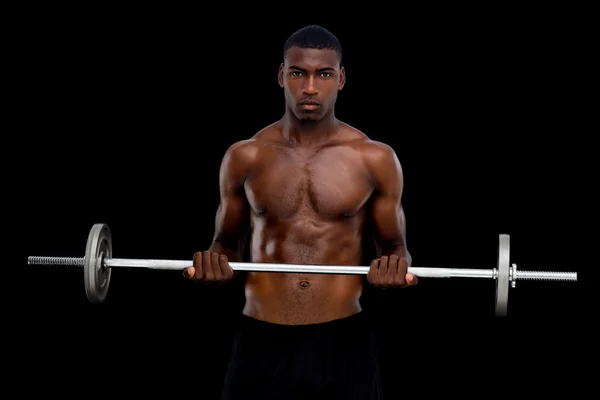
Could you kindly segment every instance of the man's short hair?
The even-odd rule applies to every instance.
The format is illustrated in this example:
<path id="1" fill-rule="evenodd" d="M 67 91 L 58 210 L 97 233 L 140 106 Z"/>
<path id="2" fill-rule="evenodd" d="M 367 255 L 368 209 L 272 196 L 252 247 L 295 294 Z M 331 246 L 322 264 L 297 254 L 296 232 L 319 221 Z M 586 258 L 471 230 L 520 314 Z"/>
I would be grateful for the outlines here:
<path id="1" fill-rule="evenodd" d="M 284 45 L 283 54 L 283 58 L 285 59 L 288 49 L 293 47 L 313 49 L 329 49 L 337 51 L 340 66 L 342 62 L 342 47 L 340 42 L 336 36 L 331 32 L 323 27 L 318 25 L 308 25 L 296 31 L 289 36 Z"/>

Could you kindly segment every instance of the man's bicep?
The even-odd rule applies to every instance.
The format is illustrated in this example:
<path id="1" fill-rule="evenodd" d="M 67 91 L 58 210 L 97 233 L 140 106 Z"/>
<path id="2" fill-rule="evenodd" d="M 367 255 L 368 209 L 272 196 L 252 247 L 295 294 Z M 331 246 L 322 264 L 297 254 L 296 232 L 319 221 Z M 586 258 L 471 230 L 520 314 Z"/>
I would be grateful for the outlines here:
<path id="1" fill-rule="evenodd" d="M 248 163 L 244 156 L 243 150 L 238 143 L 228 149 L 222 161 L 219 176 L 219 203 L 216 214 L 215 221 L 215 231 L 214 240 L 231 249 L 238 249 L 245 237 L 249 226 L 249 208 L 245 194 L 244 188 L 244 184 L 248 171 Z"/>
<path id="2" fill-rule="evenodd" d="M 372 202 L 370 210 L 375 239 L 382 252 L 385 253 L 393 249 L 401 246 L 405 246 L 406 242 L 405 238 L 406 228 L 404 211 L 398 196 L 376 194 Z"/>
<path id="3" fill-rule="evenodd" d="M 217 209 L 215 221 L 215 233 L 214 240 L 230 248 L 234 249 L 239 246 L 239 241 L 243 239 L 247 232 L 248 226 L 248 207 L 245 198 L 239 194 L 228 193 L 222 195 Z"/>
<path id="4" fill-rule="evenodd" d="M 371 158 L 370 168 L 374 185 L 374 190 L 370 212 L 376 241 L 384 254 L 406 245 L 405 235 L 406 231 L 405 215 L 402 203 L 404 180 L 402 169 L 395 153 L 389 146 L 381 145 L 377 149 L 376 155 Z"/>

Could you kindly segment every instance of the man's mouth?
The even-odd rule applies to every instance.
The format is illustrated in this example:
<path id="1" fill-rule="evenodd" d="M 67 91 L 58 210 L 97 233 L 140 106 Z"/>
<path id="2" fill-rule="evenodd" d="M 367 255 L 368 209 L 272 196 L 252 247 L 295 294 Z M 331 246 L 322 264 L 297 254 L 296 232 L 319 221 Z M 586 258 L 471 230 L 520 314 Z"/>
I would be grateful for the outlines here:
<path id="1" fill-rule="evenodd" d="M 300 107 L 305 110 L 313 110 L 317 109 L 320 105 L 317 101 L 303 101 L 299 103 Z"/>

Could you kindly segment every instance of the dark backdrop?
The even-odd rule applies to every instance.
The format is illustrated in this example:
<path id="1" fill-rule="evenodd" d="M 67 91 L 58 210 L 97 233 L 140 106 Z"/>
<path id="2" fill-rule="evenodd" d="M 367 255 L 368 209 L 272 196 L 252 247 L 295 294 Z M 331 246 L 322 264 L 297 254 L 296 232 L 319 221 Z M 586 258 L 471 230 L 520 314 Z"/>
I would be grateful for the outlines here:
<path id="1" fill-rule="evenodd" d="M 586 234 L 557 227 L 571 210 L 562 205 L 575 182 L 562 168 L 566 142 L 576 119 L 570 98 L 571 80 L 563 72 L 576 55 L 561 19 L 545 19 L 534 13 L 481 14 L 480 18 L 422 14 L 416 19 L 407 14 L 384 24 L 369 20 L 302 18 L 294 20 L 215 19 L 207 12 L 200 19 L 163 16 L 159 13 L 81 13 L 72 18 L 56 10 L 34 13 L 22 25 L 20 36 L 25 38 L 23 70 L 27 76 L 29 118 L 23 121 L 23 129 L 37 134 L 27 145 L 29 170 L 23 170 L 32 190 L 26 199 L 26 255 L 83 256 L 87 234 L 93 223 L 108 223 L 113 234 L 114 257 L 186 259 L 211 244 L 218 197 L 218 171 L 222 155 L 233 142 L 249 137 L 284 113 L 283 95 L 276 79 L 284 39 L 307 23 L 321 23 L 338 35 L 343 45 L 348 82 L 337 103 L 337 117 L 395 148 L 404 169 L 408 245 L 416 265 L 468 268 L 494 268 L 500 232 L 511 234 L 511 258 L 521 270 L 579 270 L 562 250 L 568 241 L 575 242 Z M 192 388 L 202 398 L 220 387 L 235 323 L 244 301 L 242 287 L 206 288 L 183 280 L 180 272 L 131 269 L 115 270 L 107 301 L 100 306 L 87 304 L 83 288 L 83 271 L 72 268 L 24 267 L 25 286 L 21 293 L 29 343 L 28 362 L 43 366 L 45 374 L 60 368 L 55 362 L 65 360 L 83 375 L 73 379 L 96 386 L 104 374 L 123 376 L 135 391 L 141 385 L 158 384 L 173 373 L 183 388 Z M 578 283 L 520 282 L 510 291 L 508 319 L 494 319 L 495 281 L 474 279 L 422 279 L 419 286 L 384 296 L 367 290 L 363 299 L 380 332 L 384 370 L 390 390 L 407 388 L 417 378 L 417 389 L 426 395 L 435 381 L 452 373 L 483 379 L 490 394 L 496 390 L 495 379 L 511 379 L 511 374 L 549 372 L 563 376 L 574 367 L 555 358 L 572 354 L 563 340 L 577 340 Z M 453 382 L 444 387 L 457 394 L 465 389 Z M 134 372 L 143 371 L 142 378 L 130 378 Z"/>

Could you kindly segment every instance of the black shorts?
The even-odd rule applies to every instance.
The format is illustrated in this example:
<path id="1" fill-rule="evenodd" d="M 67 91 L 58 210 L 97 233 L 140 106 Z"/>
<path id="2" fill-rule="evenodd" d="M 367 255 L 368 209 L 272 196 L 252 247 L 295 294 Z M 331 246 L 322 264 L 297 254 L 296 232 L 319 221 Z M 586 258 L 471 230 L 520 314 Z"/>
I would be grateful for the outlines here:
<path id="1" fill-rule="evenodd" d="M 276 399 L 281 400 L 309 399 L 348 400 L 376 400 L 383 399 L 375 335 L 364 312 L 349 317 L 329 322 L 309 325 L 279 325 L 258 320 L 242 315 L 239 328 L 235 335 L 231 357 L 224 384 L 222 400 Z"/>

